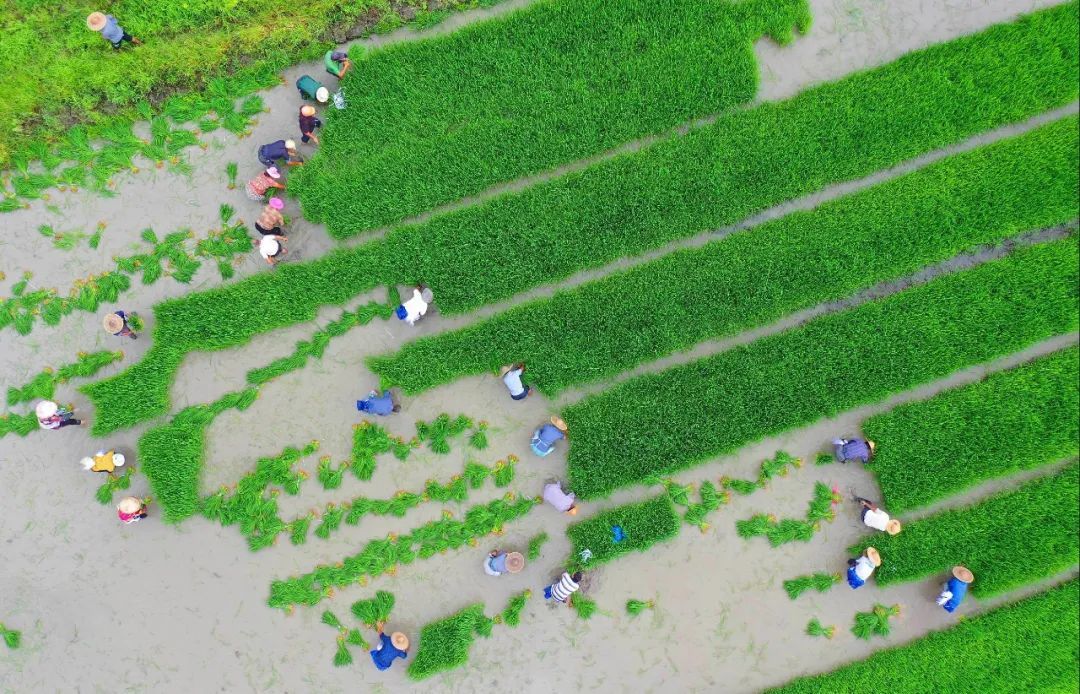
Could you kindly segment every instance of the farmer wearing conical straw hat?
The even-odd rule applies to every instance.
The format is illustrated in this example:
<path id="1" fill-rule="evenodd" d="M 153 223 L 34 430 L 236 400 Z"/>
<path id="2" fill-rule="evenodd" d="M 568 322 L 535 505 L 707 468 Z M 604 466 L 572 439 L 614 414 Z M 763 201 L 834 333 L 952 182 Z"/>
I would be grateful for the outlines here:
<path id="1" fill-rule="evenodd" d="M 551 453 L 554 448 L 557 441 L 568 437 L 568 427 L 564 420 L 557 416 L 551 416 L 550 421 L 537 429 L 534 433 L 531 442 L 531 450 L 537 455 L 541 457 L 545 457 Z"/>
<path id="2" fill-rule="evenodd" d="M 942 592 L 936 600 L 937 604 L 943 607 L 947 612 L 951 613 L 956 610 L 963 600 L 966 594 L 968 586 L 974 581 L 974 575 L 970 570 L 963 566 L 958 565 L 952 569 L 951 576 L 943 586 Z"/>
<path id="3" fill-rule="evenodd" d="M 496 549 L 489 553 L 484 562 L 484 569 L 488 576 L 499 576 L 505 573 L 517 574 L 525 567 L 525 560 L 523 555 L 518 552 L 507 552 Z"/>
<path id="4" fill-rule="evenodd" d="M 858 500 L 861 505 L 861 519 L 865 525 L 876 530 L 887 532 L 890 535 L 895 535 L 901 532 L 902 527 L 900 521 L 890 518 L 889 514 L 884 511 L 873 502 L 867 499 L 859 498 Z"/>
<path id="5" fill-rule="evenodd" d="M 409 638 L 403 632 L 393 632 L 389 637 L 383 632 L 384 623 L 379 621 L 376 625 L 380 642 L 378 647 L 370 652 L 371 657 L 375 665 L 380 671 L 387 670 L 397 658 L 406 658 L 409 645 Z"/>
<path id="6" fill-rule="evenodd" d="M 126 312 L 118 310 L 105 316 L 103 320 L 103 327 L 107 333 L 114 336 L 129 337 L 136 340 L 137 335 L 130 327 L 127 320 Z"/>
<path id="7" fill-rule="evenodd" d="M 148 516 L 146 502 L 135 497 L 124 497 L 116 507 L 118 517 L 124 524 L 132 524 Z"/>
<path id="8" fill-rule="evenodd" d="M 876 444 L 872 441 L 867 439 L 857 438 L 846 439 L 842 438 L 833 440 L 835 456 L 840 462 L 845 463 L 852 461 L 858 461 L 865 464 L 869 462 L 875 452 Z"/>
<path id="9" fill-rule="evenodd" d="M 38 403 L 35 407 L 35 414 L 38 419 L 40 427 L 44 429 L 56 430 L 71 425 L 81 426 L 84 422 L 74 418 L 73 413 L 64 408 L 62 408 L 53 401 L 44 400 Z"/>
<path id="10" fill-rule="evenodd" d="M 856 589 L 862 586 L 870 577 L 876 568 L 880 566 L 882 562 L 880 555 L 876 549 L 872 547 L 868 547 L 862 555 L 857 558 L 848 560 L 847 580 L 852 589 Z"/>
<path id="11" fill-rule="evenodd" d="M 89 29 L 98 33 L 105 39 L 109 41 L 114 49 L 120 49 L 125 40 L 134 45 L 141 45 L 141 41 L 127 33 L 119 24 L 114 16 L 98 12 L 92 12 L 87 18 L 86 22 Z"/>
<path id="12" fill-rule="evenodd" d="M 319 143 L 319 138 L 314 134 L 315 129 L 321 127 L 322 123 L 317 117 L 315 107 L 305 104 L 300 107 L 298 119 L 302 142 L 306 143 L 313 141 L 317 146 Z"/>

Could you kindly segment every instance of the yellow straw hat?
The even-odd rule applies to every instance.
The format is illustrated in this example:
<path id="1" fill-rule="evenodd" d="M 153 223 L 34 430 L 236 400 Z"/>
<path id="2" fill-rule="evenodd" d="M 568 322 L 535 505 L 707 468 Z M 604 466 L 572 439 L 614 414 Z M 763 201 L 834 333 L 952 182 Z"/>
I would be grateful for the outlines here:
<path id="1" fill-rule="evenodd" d="M 143 506 L 141 501 L 134 497 L 124 497 L 118 504 L 117 509 L 121 512 L 127 514 L 134 514 L 139 512 Z"/>
<path id="2" fill-rule="evenodd" d="M 900 533 L 902 529 L 902 526 L 899 520 L 891 519 L 886 525 L 886 532 L 890 535 L 896 535 Z"/>
<path id="3" fill-rule="evenodd" d="M 391 635 L 391 641 L 394 647 L 398 648 L 400 650 L 407 650 L 409 646 L 409 640 L 407 636 L 401 632 L 393 632 Z"/>
<path id="4" fill-rule="evenodd" d="M 38 403 L 35 408 L 35 413 L 38 419 L 45 419 L 52 416 L 58 412 L 58 405 L 54 402 L 45 400 Z"/>
<path id="5" fill-rule="evenodd" d="M 101 31 L 104 27 L 107 21 L 106 17 L 103 13 L 95 11 L 88 15 L 86 22 L 89 29 L 93 31 Z"/>
<path id="6" fill-rule="evenodd" d="M 508 572 L 512 574 L 518 573 L 525 567 L 525 560 L 523 555 L 518 552 L 509 552 L 506 557 L 506 567 Z"/>
<path id="7" fill-rule="evenodd" d="M 952 569 L 952 575 L 959 580 L 965 583 L 972 583 L 974 580 L 974 575 L 970 570 L 963 566 L 957 566 Z"/>
<path id="8" fill-rule="evenodd" d="M 512 370 L 512 365 L 504 365 L 499 370 L 499 376 L 502 377 L 504 376 Z"/>
<path id="9" fill-rule="evenodd" d="M 303 105 L 300 110 L 302 114 L 306 116 L 310 116 L 315 115 L 316 111 L 315 108 L 310 105 Z"/>
<path id="10" fill-rule="evenodd" d="M 103 326 L 106 331 L 111 334 L 115 334 L 124 329 L 124 319 L 116 313 L 108 313 L 103 320 Z"/>
<path id="11" fill-rule="evenodd" d="M 873 547 L 869 547 L 864 551 L 867 557 L 875 567 L 879 567 L 882 562 L 879 552 Z"/>
<path id="12" fill-rule="evenodd" d="M 867 439 L 867 443 L 870 449 L 871 453 L 874 453 L 876 450 L 876 444 L 874 441 Z"/>
<path id="13" fill-rule="evenodd" d="M 568 429 L 567 425 L 564 420 L 557 416 L 552 416 L 550 419 L 551 424 L 553 424 L 556 428 L 565 433 Z"/>

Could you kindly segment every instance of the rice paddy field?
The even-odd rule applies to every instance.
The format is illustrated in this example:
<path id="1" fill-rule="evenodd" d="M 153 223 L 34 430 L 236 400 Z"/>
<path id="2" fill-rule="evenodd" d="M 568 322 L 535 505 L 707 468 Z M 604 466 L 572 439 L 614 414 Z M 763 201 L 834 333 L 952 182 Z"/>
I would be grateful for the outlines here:
<path id="1" fill-rule="evenodd" d="M 313 3 L 289 8 L 239 1 L 114 3 L 106 9 L 144 43 L 115 51 L 85 27 L 90 5 L 5 2 L 0 184 L 0 691 L 271 692 L 566 690 L 613 692 L 1068 692 L 1080 678 L 1078 472 L 1080 449 L 1080 5 L 1074 0 L 669 0 L 516 0 Z M 288 256 L 271 268 L 251 246 L 262 205 L 245 194 L 260 144 L 298 137 L 296 80 L 305 74 L 344 96 L 345 107 L 317 106 L 323 126 L 283 177 Z M 379 672 L 369 655 L 381 623 L 411 639 L 406 658 Z M 955 565 L 976 575 L 963 603 L 951 614 L 934 602 Z M 43 399 L 70 407 L 85 426 L 42 430 L 33 409 Z M 433 290 L 432 309 L 413 327 L 393 315 L 419 282 Z M 834 460 L 832 439 L 861 436 L 876 442 L 870 464 Z M 876 501 L 904 526 L 892 537 L 861 523 L 859 497 Z M 857 591 L 844 580 L 848 560 L 874 546 L 883 563 Z M 569 430 L 547 458 L 530 450 L 532 432 L 555 415 Z M 388 387 L 402 407 L 386 418 L 357 411 L 355 401 Z M 543 598 L 565 569 L 584 575 L 569 607 Z M 493 577 L 483 567 L 491 550 L 520 551 L 524 570 Z M 540 498 L 551 480 L 576 493 L 578 513 L 562 514 Z M 497 373 L 523 361 L 530 397 L 514 402 Z M 112 449 L 128 461 L 111 475 L 83 470 L 79 460 Z M 115 505 L 128 494 L 149 500 L 147 519 L 122 524 Z M 117 309 L 129 315 L 138 339 L 107 334 L 101 321 Z M 346 50 L 354 65 L 341 80 L 323 71 L 323 52 Z"/>

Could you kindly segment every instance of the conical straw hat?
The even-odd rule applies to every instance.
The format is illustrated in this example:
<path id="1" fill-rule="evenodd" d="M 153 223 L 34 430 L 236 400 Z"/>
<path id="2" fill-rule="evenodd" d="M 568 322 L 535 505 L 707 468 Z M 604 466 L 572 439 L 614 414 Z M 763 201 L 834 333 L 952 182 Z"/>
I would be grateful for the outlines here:
<path id="1" fill-rule="evenodd" d="M 902 526 L 899 520 L 891 519 L 886 525 L 886 532 L 890 535 L 896 535 L 900 533 L 902 529 Z"/>
<path id="2" fill-rule="evenodd" d="M 550 419 L 551 424 L 552 424 L 558 429 L 563 432 L 566 432 L 568 428 L 564 420 L 557 416 L 552 416 Z"/>
<path id="3" fill-rule="evenodd" d="M 525 567 L 525 560 L 522 554 L 518 552 L 511 552 L 507 554 L 506 561 L 506 567 L 509 573 L 514 574 L 518 573 Z"/>
<path id="4" fill-rule="evenodd" d="M 139 512 L 142 507 L 142 502 L 138 499 L 134 497 L 124 497 L 118 504 L 117 509 L 121 512 L 127 514 L 134 514 Z"/>
<path id="5" fill-rule="evenodd" d="M 120 332 L 124 326 L 124 319 L 115 313 L 108 313 L 103 320 L 103 327 L 108 333 L 113 334 Z"/>
<path id="6" fill-rule="evenodd" d="M 38 419 L 45 419 L 54 415 L 58 410 L 58 405 L 54 402 L 46 400 L 38 403 L 35 408 L 35 413 Z"/>
<path id="7" fill-rule="evenodd" d="M 882 562 L 879 552 L 873 547 L 870 547 L 866 549 L 865 553 L 867 557 L 875 567 L 879 567 Z"/>
<path id="8" fill-rule="evenodd" d="M 394 646 L 400 650 L 407 650 L 409 646 L 409 640 L 407 636 L 401 632 L 393 632 L 391 636 L 391 641 Z"/>
<path id="9" fill-rule="evenodd" d="M 88 15 L 86 22 L 89 29 L 93 31 L 101 31 L 105 26 L 107 19 L 103 13 L 99 12 L 93 12 Z"/>
<path id="10" fill-rule="evenodd" d="M 974 579 L 974 575 L 970 570 L 963 566 L 957 566 L 952 569 L 952 575 L 959 580 L 965 583 L 972 583 Z"/>

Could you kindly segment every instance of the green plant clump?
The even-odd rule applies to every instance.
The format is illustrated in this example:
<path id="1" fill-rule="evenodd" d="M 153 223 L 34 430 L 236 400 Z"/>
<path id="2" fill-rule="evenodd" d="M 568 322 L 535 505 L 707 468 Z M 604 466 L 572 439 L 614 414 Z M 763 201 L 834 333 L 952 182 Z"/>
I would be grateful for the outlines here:
<path id="1" fill-rule="evenodd" d="M 626 604 L 626 612 L 632 616 L 636 616 L 647 609 L 653 609 L 655 605 L 653 600 L 645 601 L 635 599 L 629 599 Z"/>
<path id="2" fill-rule="evenodd" d="M 1076 456 L 1080 439 L 1080 393 L 1075 385 L 1080 381 L 1080 352 L 1074 347 L 1015 368 L 993 374 L 974 384 L 944 392 L 928 400 L 910 403 L 866 420 L 862 429 L 879 446 L 868 468 L 876 475 L 886 506 L 893 514 L 919 508 L 988 480 Z"/>
<path id="3" fill-rule="evenodd" d="M 826 592 L 842 580 L 840 574 L 832 574 L 819 572 L 811 575 L 800 576 L 794 579 L 784 580 L 783 586 L 790 599 L 795 600 L 803 593 L 812 589 L 818 592 Z"/>
<path id="4" fill-rule="evenodd" d="M 407 672 L 411 680 L 422 680 L 438 672 L 460 667 L 467 662 L 469 649 L 478 632 L 477 627 L 480 622 L 487 619 L 483 612 L 483 604 L 476 603 L 455 614 L 424 626 L 420 632 L 416 654 L 409 666 Z"/>
<path id="5" fill-rule="evenodd" d="M 20 631 L 8 628 L 2 623 L 0 623 L 0 632 L 7 647 L 12 650 L 20 648 L 21 643 L 21 633 Z"/>
<path id="6" fill-rule="evenodd" d="M 675 537 L 679 533 L 680 519 L 667 495 L 663 494 L 643 502 L 616 507 L 569 526 L 566 533 L 573 546 L 572 555 L 568 561 L 570 571 L 587 569 L 612 560 L 633 551 L 643 551 L 655 544 Z M 624 536 L 621 541 L 615 543 L 613 530 L 615 526 L 621 527 Z M 581 554 L 588 549 L 592 556 L 585 560 Z"/>
<path id="7" fill-rule="evenodd" d="M 904 646 L 878 651 L 868 658 L 825 674 L 797 679 L 781 687 L 768 690 L 768 694 L 825 694 L 872 691 L 887 682 L 889 694 L 924 694 L 928 692 L 1064 692 L 1076 689 L 1076 656 L 1080 641 L 1080 596 L 1077 581 L 1073 580 L 1059 587 L 969 618 L 946 630 L 933 632 Z"/>
<path id="8" fill-rule="evenodd" d="M 512 597 L 501 615 L 502 622 L 508 626 L 513 628 L 520 624 L 521 614 L 528 600 L 532 594 L 531 590 L 527 590 Z"/>
<path id="9" fill-rule="evenodd" d="M 1065 570 L 1080 561 L 1080 519 L 1075 512 L 1080 505 L 1080 480 L 1077 463 L 1073 462 L 1058 473 L 1026 483 L 1020 487 L 1000 493 L 972 506 L 946 511 L 905 524 L 903 532 L 894 536 L 876 536 L 849 549 L 852 553 L 860 552 L 872 543 L 879 551 L 884 563 L 875 573 L 877 583 L 882 586 L 946 574 L 953 565 L 962 564 L 973 572 L 975 580 L 971 585 L 971 594 L 979 598 L 990 597 Z"/>
<path id="10" fill-rule="evenodd" d="M 575 593 L 570 599 L 571 605 L 574 609 L 578 617 L 583 620 L 589 620 L 596 612 L 598 608 L 596 602 L 590 598 L 584 596 L 579 593 Z"/>
<path id="11" fill-rule="evenodd" d="M 56 369 L 46 368 L 21 387 L 9 387 L 7 393 L 7 402 L 9 406 L 38 399 L 50 399 L 54 396 L 56 386 L 67 382 L 73 378 L 84 378 L 94 375 L 104 367 L 123 358 L 123 351 L 100 351 L 92 353 L 79 353 L 76 362 L 61 366 Z"/>
<path id="12" fill-rule="evenodd" d="M 877 635 L 883 637 L 887 637 L 891 631 L 889 622 L 890 618 L 897 616 L 900 612 L 899 604 L 888 607 L 877 603 L 870 612 L 856 612 L 852 632 L 858 639 L 870 640 L 872 636 Z"/>
<path id="13" fill-rule="evenodd" d="M 351 606 L 351 610 L 355 617 L 368 627 L 375 628 L 377 624 L 387 621 L 395 604 L 395 597 L 391 592 L 379 590 L 373 598 L 355 601 Z"/>
<path id="14" fill-rule="evenodd" d="M 834 626 L 826 626 L 822 625 L 818 618 L 814 617 L 807 624 L 806 632 L 808 635 L 818 637 L 823 636 L 829 639 L 833 638 L 836 627 Z"/>
<path id="15" fill-rule="evenodd" d="M 1075 237 L 1017 250 L 1006 257 L 963 271 L 938 277 L 929 282 L 843 312 L 822 316 L 801 326 L 692 363 L 632 379 L 568 407 L 561 415 L 576 434 L 569 452 L 569 484 L 582 498 L 593 498 L 656 475 L 672 473 L 756 441 L 945 376 L 961 368 L 1020 350 L 1045 338 L 1074 331 L 1078 324 L 1078 251 Z M 632 447 L 626 444 L 626 431 L 649 431 L 649 436 L 636 438 Z M 841 346 L 833 337 L 842 332 L 848 337 Z M 918 335 L 918 339 L 896 339 L 896 335 Z M 685 401 L 697 403 L 694 409 L 684 408 Z"/>

